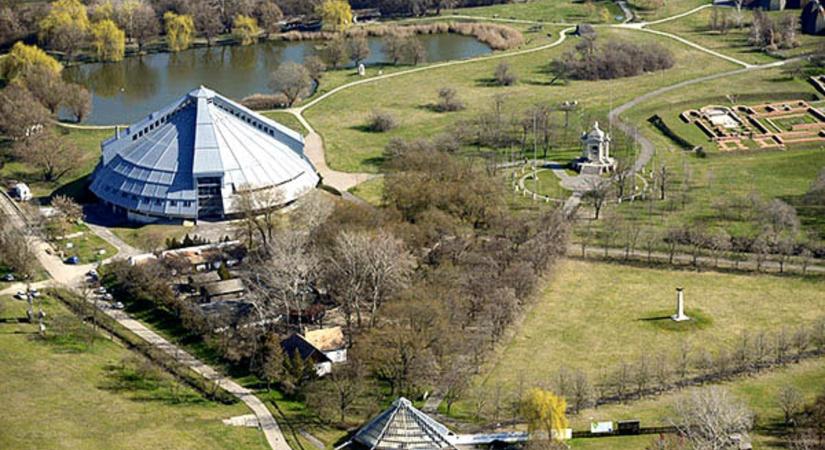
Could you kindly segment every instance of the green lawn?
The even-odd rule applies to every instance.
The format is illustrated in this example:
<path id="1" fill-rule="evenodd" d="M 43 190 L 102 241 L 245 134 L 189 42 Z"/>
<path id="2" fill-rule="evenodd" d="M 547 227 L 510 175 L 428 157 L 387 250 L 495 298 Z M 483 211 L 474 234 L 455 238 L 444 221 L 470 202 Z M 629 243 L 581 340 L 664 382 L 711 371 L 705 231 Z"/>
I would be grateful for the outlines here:
<path id="1" fill-rule="evenodd" d="M 466 15 L 482 17 L 488 17 L 546 22 L 593 23 L 602 23 L 601 10 L 605 8 L 610 12 L 610 23 L 615 22 L 615 17 L 621 14 L 621 10 L 615 3 L 601 0 L 592 2 L 592 9 L 584 2 L 568 0 L 531 0 L 533 1 L 505 4 L 500 4 L 488 6 L 456 9 L 448 12 L 458 15 Z"/>
<path id="2" fill-rule="evenodd" d="M 349 192 L 374 206 L 380 206 L 382 202 L 382 198 L 384 190 L 384 177 L 377 177 L 359 184 L 350 189 Z"/>
<path id="3" fill-rule="evenodd" d="M 236 428 L 223 425 L 221 419 L 250 413 L 242 404 L 228 406 L 208 401 L 187 387 L 171 382 L 171 377 L 162 372 L 150 378 L 136 377 L 123 362 L 125 358 L 140 358 L 134 353 L 104 338 L 99 338 L 91 348 L 74 334 L 57 334 L 58 329 L 74 330 L 83 326 L 62 305 L 50 299 L 44 299 L 48 330 L 52 338 L 45 341 L 37 337 L 35 326 L 16 322 L 16 318 L 25 317 L 25 303 L 4 296 L 0 301 L 0 348 L 0 394 L 7 405 L 13 405 L 13 411 L 0 417 L 0 448 L 29 449 L 56 448 L 77 449 L 136 449 L 153 448 L 176 449 L 206 448 L 259 449 L 267 448 L 262 434 L 254 429 Z"/>
<path id="4" fill-rule="evenodd" d="M 710 30 L 709 25 L 712 8 L 707 8 L 696 13 L 678 19 L 653 26 L 654 29 L 673 33 L 703 46 L 748 63 L 757 64 L 775 62 L 777 59 L 748 44 L 749 27 L 752 21 L 752 11 L 743 9 L 743 28 L 734 28 L 724 35 Z M 777 51 L 777 56 L 786 57 L 796 56 L 814 50 L 821 40 L 818 36 L 803 35 L 800 31 L 797 36 L 801 44 L 798 48 Z M 774 11 L 766 13 L 776 20 L 785 15 L 799 15 L 799 10 L 788 10 L 786 11 Z M 733 17 L 734 11 L 730 8 L 720 8 L 720 11 L 727 11 Z"/>
<path id="5" fill-rule="evenodd" d="M 485 60 L 405 75 L 358 86 L 338 93 L 305 112 L 306 117 L 325 138 L 327 163 L 338 170 L 380 172 L 381 151 L 392 138 L 416 138 L 432 136 L 452 128 L 457 121 L 468 119 L 489 108 L 495 95 L 506 95 L 506 114 L 518 112 L 535 103 L 555 104 L 565 100 L 580 100 L 583 120 L 605 114 L 611 104 L 616 105 L 653 88 L 710 73 L 733 69 L 731 64 L 673 41 L 646 34 L 624 30 L 600 30 L 603 40 L 619 38 L 639 42 L 660 42 L 672 49 L 677 63 L 673 69 L 663 72 L 616 80 L 595 82 L 575 81 L 565 85 L 547 85 L 551 78 L 545 69 L 549 61 L 575 45 L 578 38 L 571 38 L 562 46 L 529 54 L 496 60 Z M 437 113 L 427 108 L 436 98 L 436 91 L 443 86 L 456 87 L 459 97 L 468 105 L 465 111 L 452 113 Z M 399 127 L 386 133 L 371 133 L 362 129 L 373 109 L 388 111 L 398 119 Z M 501 61 L 508 62 L 520 78 L 518 85 L 506 88 L 489 86 L 486 82 Z M 349 111 L 345 116 L 339 113 L 343 110 Z M 392 94 L 403 91 L 404 95 Z"/>
<path id="6" fill-rule="evenodd" d="M 678 347 L 685 339 L 695 348 L 717 349 L 722 345 L 732 345 L 742 332 L 773 331 L 786 327 L 792 329 L 800 324 L 809 324 L 825 315 L 825 280 L 767 276 L 753 276 L 637 268 L 615 264 L 564 260 L 536 303 L 526 313 L 526 318 L 512 339 L 503 344 L 477 381 L 486 386 L 500 385 L 511 388 L 521 381 L 549 380 L 560 367 L 585 370 L 595 377 L 623 362 L 631 362 L 643 353 L 653 357 Z M 680 332 L 664 329 L 645 319 L 674 308 L 676 286 L 685 288 L 687 309 L 700 309 L 713 323 L 700 330 Z"/>
<path id="7" fill-rule="evenodd" d="M 534 180 L 531 174 L 525 181 L 525 187 L 532 192 L 536 192 L 554 199 L 563 201 L 573 193 L 560 185 L 561 180 L 550 170 L 538 171 L 538 180 Z"/>
<path id="8" fill-rule="evenodd" d="M 191 236 L 198 234 L 196 226 L 186 226 L 170 224 L 152 224 L 136 225 L 127 225 L 109 228 L 114 234 L 128 244 L 136 248 L 148 251 L 162 250 L 166 249 L 166 240 L 170 238 L 182 239 L 187 233 Z"/>

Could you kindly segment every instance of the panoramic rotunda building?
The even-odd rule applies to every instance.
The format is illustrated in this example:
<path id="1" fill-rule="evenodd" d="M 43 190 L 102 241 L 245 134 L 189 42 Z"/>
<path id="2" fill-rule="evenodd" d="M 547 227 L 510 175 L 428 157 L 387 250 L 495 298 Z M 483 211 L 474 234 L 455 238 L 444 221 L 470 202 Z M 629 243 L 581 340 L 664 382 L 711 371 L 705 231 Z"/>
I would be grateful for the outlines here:
<path id="1" fill-rule="evenodd" d="M 103 142 L 101 159 L 93 174 L 90 190 L 117 212 L 126 213 L 131 221 L 150 222 L 165 219 L 197 220 L 203 218 L 223 218 L 240 212 L 239 193 L 262 193 L 258 198 L 277 199 L 278 204 L 288 204 L 319 184 L 319 177 L 314 167 L 304 154 L 304 140 L 300 134 L 204 87 L 200 87 L 124 130 L 118 129 L 113 137 Z"/>

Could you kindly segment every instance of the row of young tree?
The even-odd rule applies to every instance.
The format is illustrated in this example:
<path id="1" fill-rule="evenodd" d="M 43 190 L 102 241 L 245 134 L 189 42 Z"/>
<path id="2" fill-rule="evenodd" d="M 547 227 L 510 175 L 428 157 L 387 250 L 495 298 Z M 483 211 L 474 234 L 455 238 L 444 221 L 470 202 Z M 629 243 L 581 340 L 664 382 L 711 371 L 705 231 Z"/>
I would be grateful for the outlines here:
<path id="1" fill-rule="evenodd" d="M 513 388 L 495 387 L 472 387 L 465 381 L 450 384 L 445 398 L 448 414 L 455 401 L 463 400 L 470 405 L 477 419 L 493 423 L 505 421 L 517 421 L 521 419 L 518 401 L 531 386 L 551 390 L 566 400 L 568 414 L 576 415 L 585 409 L 657 395 L 678 389 L 723 381 L 742 376 L 757 374 L 772 367 L 783 366 L 825 354 L 825 317 L 809 325 L 800 325 L 794 329 L 784 328 L 774 332 L 746 332 L 740 335 L 736 342 L 712 352 L 706 348 L 692 345 L 686 340 L 677 348 L 661 353 L 649 353 L 602 370 L 595 376 L 583 370 L 563 367 L 542 384 L 519 376 Z M 786 421 L 799 406 L 793 399 L 782 397 L 777 401 L 787 413 Z"/>

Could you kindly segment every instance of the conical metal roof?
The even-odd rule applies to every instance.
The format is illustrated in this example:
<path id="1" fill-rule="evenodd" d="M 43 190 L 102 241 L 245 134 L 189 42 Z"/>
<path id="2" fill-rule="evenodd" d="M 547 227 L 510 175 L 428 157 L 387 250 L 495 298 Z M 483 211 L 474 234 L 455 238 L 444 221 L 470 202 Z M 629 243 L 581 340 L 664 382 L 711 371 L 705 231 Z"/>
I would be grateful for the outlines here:
<path id="1" fill-rule="evenodd" d="M 201 86 L 160 111 L 155 112 L 102 144 L 102 157 L 93 177 L 91 191 L 106 201 L 130 211 L 157 217 L 197 218 L 203 216 L 206 206 L 210 215 L 234 214 L 234 195 L 241 189 L 261 190 L 278 187 L 286 204 L 317 185 L 319 178 L 314 168 L 303 153 L 304 141 L 300 134 Z"/>
<path id="2" fill-rule="evenodd" d="M 402 397 L 393 402 L 392 406 L 374 418 L 360 429 L 353 438 L 354 441 L 370 449 L 455 449 L 452 441 L 456 436 L 444 426 L 414 407 L 410 401 Z"/>

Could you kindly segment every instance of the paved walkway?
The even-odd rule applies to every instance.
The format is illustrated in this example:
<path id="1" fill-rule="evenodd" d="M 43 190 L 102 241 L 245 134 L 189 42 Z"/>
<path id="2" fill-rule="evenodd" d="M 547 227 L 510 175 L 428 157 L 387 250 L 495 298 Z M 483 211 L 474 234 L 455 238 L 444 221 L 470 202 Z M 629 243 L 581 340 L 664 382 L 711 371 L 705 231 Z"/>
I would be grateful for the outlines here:
<path id="1" fill-rule="evenodd" d="M 111 309 L 104 309 L 103 311 L 123 326 L 143 339 L 148 343 L 190 368 L 195 372 L 229 392 L 238 398 L 254 413 L 270 447 L 274 450 L 291 450 L 284 437 L 279 426 L 265 404 L 258 399 L 250 390 L 241 386 L 229 378 L 222 375 L 209 366 L 178 347 L 172 344 L 162 337 L 139 322 L 131 318 L 125 312 Z"/>
<path id="2" fill-rule="evenodd" d="M 118 254 L 116 256 L 123 258 L 139 255 L 146 252 L 129 245 L 112 232 L 110 228 L 103 226 L 86 222 L 86 225 L 97 235 L 112 245 L 118 250 Z"/>

